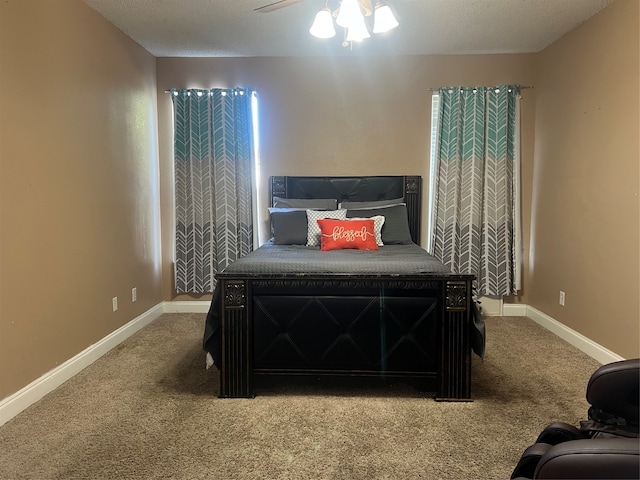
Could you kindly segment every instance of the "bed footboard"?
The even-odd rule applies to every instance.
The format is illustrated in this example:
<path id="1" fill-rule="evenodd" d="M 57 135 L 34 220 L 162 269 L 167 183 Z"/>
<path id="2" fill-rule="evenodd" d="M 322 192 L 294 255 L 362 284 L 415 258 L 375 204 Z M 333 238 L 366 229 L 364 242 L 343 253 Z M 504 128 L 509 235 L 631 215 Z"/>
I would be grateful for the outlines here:
<path id="1" fill-rule="evenodd" d="M 434 392 L 437 401 L 471 401 L 471 356 L 470 333 L 472 317 L 471 275 L 444 278 L 386 279 L 313 279 L 221 278 L 221 335 L 220 396 L 227 398 L 249 398 L 254 396 L 254 379 L 276 375 L 375 376 L 410 380 L 414 384 L 418 382 L 422 390 Z"/>

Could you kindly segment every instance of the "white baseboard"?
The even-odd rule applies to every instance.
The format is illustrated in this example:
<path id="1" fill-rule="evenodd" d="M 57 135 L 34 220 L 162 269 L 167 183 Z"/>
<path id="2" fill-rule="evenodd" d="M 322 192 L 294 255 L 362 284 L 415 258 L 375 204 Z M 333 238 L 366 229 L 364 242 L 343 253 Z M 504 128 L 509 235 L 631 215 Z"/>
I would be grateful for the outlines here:
<path id="1" fill-rule="evenodd" d="M 523 304 L 509 304 L 505 303 L 503 306 L 503 316 L 527 316 L 527 305 Z"/>
<path id="2" fill-rule="evenodd" d="M 42 376 L 14 394 L 0 401 L 0 426 L 5 423 L 88 366 L 113 348 L 161 315 L 164 311 L 163 304 L 158 304 L 105 337 L 78 354 Z"/>
<path id="3" fill-rule="evenodd" d="M 481 311 L 483 316 L 503 316 L 503 301 L 501 297 L 479 297 L 478 300 L 480 304 Z"/>
<path id="4" fill-rule="evenodd" d="M 624 360 L 624 358 L 600 345 L 576 331 L 568 327 L 533 307 L 527 306 L 527 312 L 526 316 L 553 333 L 593 358 L 602 364 L 605 364 L 617 361 Z"/>
<path id="5" fill-rule="evenodd" d="M 559 322 L 553 318 L 538 310 L 533 307 L 523 304 L 503 304 L 503 316 L 524 316 L 529 318 L 540 325 L 596 360 L 602 364 L 606 364 L 617 361 L 624 360 L 624 358 L 600 345 L 576 331 Z"/>
<path id="6" fill-rule="evenodd" d="M 169 302 L 164 302 L 163 305 L 164 313 L 208 313 L 212 301 L 171 301 Z"/>

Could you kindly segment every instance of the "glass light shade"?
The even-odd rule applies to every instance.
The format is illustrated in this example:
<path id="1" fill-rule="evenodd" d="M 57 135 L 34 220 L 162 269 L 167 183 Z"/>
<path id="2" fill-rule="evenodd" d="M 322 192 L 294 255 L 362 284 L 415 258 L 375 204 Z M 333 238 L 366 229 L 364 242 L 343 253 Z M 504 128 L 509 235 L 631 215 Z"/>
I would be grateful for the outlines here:
<path id="1" fill-rule="evenodd" d="M 370 37 L 365 21 L 363 16 L 360 16 L 359 20 L 354 24 L 349 27 L 347 31 L 346 41 L 350 42 L 354 41 L 358 42 Z"/>
<path id="2" fill-rule="evenodd" d="M 338 14 L 336 18 L 336 23 L 340 26 L 346 28 L 350 28 L 355 25 L 359 18 L 363 18 L 358 1 L 359 0 L 342 0 Z"/>
<path id="3" fill-rule="evenodd" d="M 375 8 L 373 33 L 383 33 L 395 28 L 399 25 L 389 6 L 385 5 L 378 1 Z"/>
<path id="4" fill-rule="evenodd" d="M 309 31 L 311 35 L 312 35 L 318 38 L 332 38 L 336 33 L 333 23 L 332 15 L 330 10 L 325 7 L 319 11 L 316 15 L 315 19 Z"/>

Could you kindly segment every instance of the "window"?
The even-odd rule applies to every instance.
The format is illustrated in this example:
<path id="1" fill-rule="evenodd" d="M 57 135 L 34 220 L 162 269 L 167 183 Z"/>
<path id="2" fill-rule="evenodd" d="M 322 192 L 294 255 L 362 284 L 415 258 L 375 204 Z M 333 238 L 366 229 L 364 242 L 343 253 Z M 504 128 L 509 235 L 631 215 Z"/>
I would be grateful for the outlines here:
<path id="1" fill-rule="evenodd" d="M 440 98 L 437 92 L 433 92 L 432 96 L 431 119 L 431 141 L 430 156 L 429 179 L 428 215 L 427 224 L 427 246 L 426 250 L 432 254 L 433 211 L 434 213 L 435 189 L 435 176 L 437 148 L 437 133 L 439 117 Z"/>

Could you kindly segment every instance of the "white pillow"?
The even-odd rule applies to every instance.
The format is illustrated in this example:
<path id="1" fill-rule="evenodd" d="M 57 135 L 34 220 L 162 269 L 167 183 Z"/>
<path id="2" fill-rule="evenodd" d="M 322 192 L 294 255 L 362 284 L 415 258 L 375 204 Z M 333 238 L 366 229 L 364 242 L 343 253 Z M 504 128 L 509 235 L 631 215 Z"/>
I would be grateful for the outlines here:
<path id="1" fill-rule="evenodd" d="M 307 246 L 320 246 L 320 228 L 316 220 L 327 218 L 345 220 L 346 220 L 346 209 L 342 209 L 338 210 L 306 210 L 308 227 L 307 234 Z"/>
<path id="2" fill-rule="evenodd" d="M 374 230 L 377 246 L 385 246 L 382 240 L 381 231 L 385 221 L 385 217 L 381 215 L 377 215 L 372 217 L 364 218 L 347 218 L 350 220 L 365 220 L 369 219 L 374 220 Z"/>

